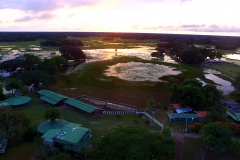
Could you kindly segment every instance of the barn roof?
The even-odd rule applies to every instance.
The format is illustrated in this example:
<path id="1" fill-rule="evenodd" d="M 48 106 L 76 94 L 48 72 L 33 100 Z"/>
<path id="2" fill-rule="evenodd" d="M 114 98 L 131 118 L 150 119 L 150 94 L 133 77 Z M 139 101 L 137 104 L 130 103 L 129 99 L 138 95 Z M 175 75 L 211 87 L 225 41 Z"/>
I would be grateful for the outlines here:
<path id="1" fill-rule="evenodd" d="M 48 90 L 41 90 L 37 92 L 38 94 L 42 95 L 40 99 L 54 105 L 61 101 L 62 100 L 67 99 L 65 98 L 69 98 L 63 95 L 59 94 L 58 94 L 54 92 L 52 92 Z"/>
<path id="2" fill-rule="evenodd" d="M 95 110 L 99 108 L 97 108 L 92 106 L 79 101 L 71 98 L 69 98 L 64 101 L 66 104 L 67 104 L 79 109 L 89 113 L 91 113 Z"/>

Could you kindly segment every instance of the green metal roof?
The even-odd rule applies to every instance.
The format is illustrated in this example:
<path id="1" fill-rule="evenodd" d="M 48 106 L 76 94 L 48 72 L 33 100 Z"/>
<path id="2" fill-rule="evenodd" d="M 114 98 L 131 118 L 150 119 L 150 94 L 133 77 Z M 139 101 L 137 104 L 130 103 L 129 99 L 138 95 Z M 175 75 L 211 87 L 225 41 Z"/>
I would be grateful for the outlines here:
<path id="1" fill-rule="evenodd" d="M 61 129 L 51 129 L 43 135 L 42 138 L 46 139 L 50 139 L 54 138 L 57 134 L 61 132 Z"/>
<path id="2" fill-rule="evenodd" d="M 92 106 L 81 102 L 70 98 L 69 98 L 64 101 L 65 103 L 75 107 L 86 112 L 91 113 L 95 110 L 99 108 L 96 108 Z"/>
<path id="3" fill-rule="evenodd" d="M 77 144 L 84 136 L 88 131 L 91 131 L 87 128 L 81 127 L 81 125 L 79 124 L 74 123 L 70 123 L 66 125 L 59 129 L 51 129 L 46 132 L 42 137 L 42 138 L 49 139 L 53 138 L 54 136 L 54 140 L 60 142 L 64 143 L 64 144 L 68 143 L 72 143 Z"/>
<path id="4" fill-rule="evenodd" d="M 36 93 L 38 93 L 53 100 L 58 102 L 66 98 L 69 98 L 63 95 L 59 94 L 46 90 L 41 90 Z"/>
<path id="5" fill-rule="evenodd" d="M 168 116 L 170 119 L 177 118 L 198 118 L 198 115 L 193 113 L 169 113 Z"/>
<path id="6" fill-rule="evenodd" d="M 240 122 L 240 113 L 236 113 L 229 111 L 227 111 L 226 114 L 227 114 L 236 121 Z"/>
<path id="7" fill-rule="evenodd" d="M 16 97 L 12 97 L 5 100 L 5 102 L 9 104 L 10 106 L 14 106 L 26 104 L 26 103 L 30 102 L 31 98 L 26 96 L 20 96 Z"/>
<path id="8" fill-rule="evenodd" d="M 38 125 L 37 129 L 38 131 L 39 132 L 43 134 L 47 132 L 51 129 L 60 129 L 65 125 L 69 124 L 69 122 L 65 120 L 59 119 L 58 119 L 54 121 L 53 122 L 49 120 L 45 121 Z"/>
<path id="9" fill-rule="evenodd" d="M 1 102 L 0 105 L 0 107 L 4 106 L 8 106 L 10 105 L 6 102 Z"/>
<path id="10" fill-rule="evenodd" d="M 56 101 L 45 96 L 42 96 L 40 99 L 54 105 L 58 103 L 60 101 Z"/>

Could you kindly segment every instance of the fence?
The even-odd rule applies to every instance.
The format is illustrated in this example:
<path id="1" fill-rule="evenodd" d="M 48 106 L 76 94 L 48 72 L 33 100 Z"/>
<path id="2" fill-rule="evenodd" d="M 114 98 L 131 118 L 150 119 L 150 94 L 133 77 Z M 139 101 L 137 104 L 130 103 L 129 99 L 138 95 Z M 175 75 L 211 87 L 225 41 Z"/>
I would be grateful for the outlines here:
<path id="1" fill-rule="evenodd" d="M 101 113 L 106 114 L 136 114 L 136 112 L 134 111 L 106 111 L 106 110 Z"/>

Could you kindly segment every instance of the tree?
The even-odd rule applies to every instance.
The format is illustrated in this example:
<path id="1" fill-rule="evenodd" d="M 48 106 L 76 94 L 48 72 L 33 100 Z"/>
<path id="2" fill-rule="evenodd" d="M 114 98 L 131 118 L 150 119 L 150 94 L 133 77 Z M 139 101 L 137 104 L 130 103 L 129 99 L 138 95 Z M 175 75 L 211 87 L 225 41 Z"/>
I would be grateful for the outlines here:
<path id="1" fill-rule="evenodd" d="M 202 134 L 201 139 L 206 146 L 211 148 L 216 153 L 223 153 L 229 150 L 229 146 L 231 146 L 232 142 L 232 135 L 231 130 L 227 127 L 222 126 L 218 124 L 210 123 L 212 124 L 209 124 L 205 127 L 202 130 Z"/>
<path id="2" fill-rule="evenodd" d="M 57 67 L 55 63 L 50 59 L 45 59 L 44 61 L 39 64 L 38 69 L 45 72 L 50 74 L 54 74 L 57 70 Z"/>
<path id="3" fill-rule="evenodd" d="M 215 110 L 211 110 L 213 111 L 209 111 L 208 110 L 207 115 L 204 121 L 205 125 L 207 123 L 211 123 L 217 121 L 226 122 L 227 121 L 223 114 L 222 114 Z"/>
<path id="4" fill-rule="evenodd" d="M 25 134 L 27 131 L 29 123 L 30 125 L 30 120 L 27 118 L 26 118 L 25 114 L 21 112 L 15 111 L 10 107 L 8 107 L 2 106 L 4 107 L 0 107 L 0 131 L 5 132 L 8 137 L 11 138 L 15 137 L 16 136 L 21 136 Z"/>
<path id="5" fill-rule="evenodd" d="M 185 85 L 181 87 L 180 91 L 179 95 L 180 93 L 180 104 L 184 106 L 189 106 L 197 110 L 201 109 L 201 108 L 205 107 L 206 98 L 205 97 L 200 88 L 190 85 Z"/>
<path id="6" fill-rule="evenodd" d="M 59 51 L 62 55 L 64 57 L 68 60 L 75 60 L 73 61 L 85 60 L 86 58 L 86 56 L 81 49 L 77 47 L 68 46 L 64 46 L 60 48 Z"/>
<path id="7" fill-rule="evenodd" d="M 46 111 L 44 116 L 45 120 L 46 120 L 50 119 L 52 122 L 56 120 L 57 119 L 61 119 L 62 115 L 59 109 L 55 108 L 51 108 L 47 110 Z"/>
<path id="8" fill-rule="evenodd" d="M 21 90 L 22 86 L 22 81 L 18 79 L 8 79 L 5 84 L 5 87 L 7 91 L 11 91 L 13 95 L 13 91 L 16 90 Z"/>
<path id="9" fill-rule="evenodd" d="M 189 49 L 185 51 L 184 50 L 181 54 L 180 52 L 180 59 L 183 63 L 192 64 L 198 64 L 204 61 L 204 58 L 200 51 L 197 49 Z"/>
<path id="10" fill-rule="evenodd" d="M 25 58 L 24 63 L 24 67 L 29 70 L 32 70 L 35 64 L 39 64 L 41 62 L 39 57 L 32 54 L 24 54 L 24 60 Z"/>
<path id="11" fill-rule="evenodd" d="M 219 90 L 217 89 L 215 85 L 211 84 L 205 84 L 207 85 L 203 86 L 203 91 L 205 95 L 207 103 L 210 107 L 212 107 L 216 105 L 216 104 L 220 102 L 221 99 L 223 99 L 223 93 Z"/>
<path id="12" fill-rule="evenodd" d="M 147 106 L 151 109 L 161 109 L 162 107 L 162 105 L 159 101 L 157 104 L 153 98 L 150 98 L 147 103 Z"/>
<path id="13" fill-rule="evenodd" d="M 90 148 L 83 146 L 80 148 L 80 153 L 84 155 L 85 159 L 86 160 L 87 159 L 87 155 L 88 157 L 92 152 L 93 154 L 93 148 Z"/>
<path id="14" fill-rule="evenodd" d="M 170 160 L 175 158 L 176 152 L 175 143 L 173 139 L 169 140 L 168 139 L 164 139 L 161 135 L 154 133 L 152 133 L 147 130 L 140 127 L 120 127 L 108 134 L 103 136 L 99 143 L 99 153 L 103 158 L 104 159 L 109 160 L 116 159 L 114 160 L 119 160 L 126 159 L 124 160 L 143 159 L 148 159 L 153 158 L 158 159 L 162 159 L 162 155 L 166 159 Z"/>
<path id="15" fill-rule="evenodd" d="M 171 91 L 170 98 L 173 104 L 174 103 L 179 103 L 180 99 L 179 92 L 180 94 L 180 86 L 175 83 L 171 86 Z"/>
<path id="16" fill-rule="evenodd" d="M 59 69 L 61 65 L 68 63 L 67 62 L 66 58 L 65 58 L 61 56 L 55 56 L 50 59 L 50 60 L 54 62 L 58 69 Z"/>
<path id="17" fill-rule="evenodd" d="M 56 77 L 52 75 L 47 74 L 46 72 L 40 71 L 26 71 L 24 72 L 19 75 L 19 79 L 26 85 L 29 85 L 34 84 L 36 87 L 40 84 L 38 83 L 43 83 L 45 85 L 55 84 L 57 81 Z"/>

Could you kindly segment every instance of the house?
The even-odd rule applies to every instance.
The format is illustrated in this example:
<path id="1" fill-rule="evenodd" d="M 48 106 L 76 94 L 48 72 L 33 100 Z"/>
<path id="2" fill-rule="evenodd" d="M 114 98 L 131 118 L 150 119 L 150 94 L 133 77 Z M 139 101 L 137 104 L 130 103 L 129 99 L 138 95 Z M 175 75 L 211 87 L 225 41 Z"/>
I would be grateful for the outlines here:
<path id="1" fill-rule="evenodd" d="M 193 111 L 191 107 L 183 107 L 179 104 L 170 104 L 169 106 L 173 108 L 174 108 L 177 113 L 185 113 L 192 112 Z"/>
<path id="2" fill-rule="evenodd" d="M 169 113 L 168 116 L 170 122 L 177 123 L 191 123 L 198 122 L 198 115 L 195 113 Z"/>
<path id="3" fill-rule="evenodd" d="M 62 124 L 54 127 L 55 128 L 50 128 L 41 136 L 44 140 L 43 143 L 45 148 L 50 149 L 53 151 L 55 150 L 55 146 L 61 147 L 63 149 L 67 151 L 80 152 L 80 148 L 83 146 L 89 148 L 93 147 L 92 146 L 91 142 L 92 132 L 89 128 L 82 127 L 82 125 L 80 124 L 64 121 L 60 123 Z M 38 127 L 38 130 L 43 129 L 46 124 L 47 129 L 49 123 L 42 122 Z"/>

